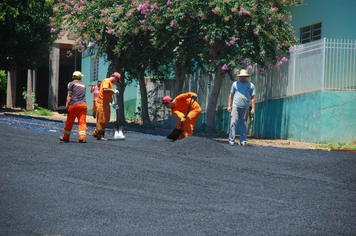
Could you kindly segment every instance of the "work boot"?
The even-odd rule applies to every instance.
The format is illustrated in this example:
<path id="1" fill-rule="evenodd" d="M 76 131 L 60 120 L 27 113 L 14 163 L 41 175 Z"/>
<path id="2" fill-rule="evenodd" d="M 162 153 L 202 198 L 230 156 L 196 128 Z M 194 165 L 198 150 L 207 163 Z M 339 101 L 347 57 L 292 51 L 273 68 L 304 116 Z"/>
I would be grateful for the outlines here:
<path id="1" fill-rule="evenodd" d="M 68 143 L 70 141 L 68 140 L 63 138 L 63 136 L 62 136 L 58 138 L 60 139 L 59 140 L 63 142 Z"/>

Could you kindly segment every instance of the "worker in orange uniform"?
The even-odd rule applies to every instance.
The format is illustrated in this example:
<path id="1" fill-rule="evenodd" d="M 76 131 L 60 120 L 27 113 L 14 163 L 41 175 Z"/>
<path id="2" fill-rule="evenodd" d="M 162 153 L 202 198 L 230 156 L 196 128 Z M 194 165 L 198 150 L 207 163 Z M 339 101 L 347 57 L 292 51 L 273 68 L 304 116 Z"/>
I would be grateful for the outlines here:
<path id="1" fill-rule="evenodd" d="M 96 118 L 96 101 L 99 95 L 100 90 L 101 80 L 98 80 L 97 83 L 97 85 L 91 85 L 90 84 L 91 88 L 90 92 L 93 93 L 94 93 L 93 96 L 93 108 L 92 110 L 93 118 Z"/>
<path id="2" fill-rule="evenodd" d="M 191 99 L 195 99 L 197 98 L 197 94 L 192 92 L 187 92 L 189 93 L 184 93 L 179 95 L 174 99 L 173 99 L 169 96 L 165 96 L 163 99 L 163 103 L 166 107 L 171 109 L 173 114 L 174 114 L 180 119 L 177 123 L 177 128 L 178 130 L 182 121 L 184 123 L 183 124 L 181 128 L 183 131 L 178 140 L 191 136 L 193 133 L 194 128 L 195 124 L 201 113 L 201 109 L 200 105 L 196 102 L 194 102 L 189 110 L 187 115 L 185 119 L 184 117 L 186 112 L 189 106 Z"/>
<path id="3" fill-rule="evenodd" d="M 73 80 L 68 85 L 68 89 L 66 105 L 68 109 L 67 119 L 64 127 L 64 131 L 63 136 L 60 137 L 60 141 L 69 142 L 71 131 L 76 117 L 78 121 L 79 135 L 79 143 L 86 143 L 86 134 L 87 126 L 86 122 L 87 106 L 85 95 L 86 88 L 84 83 L 81 80 L 84 75 L 79 71 L 75 71 L 72 76 Z"/>
<path id="4" fill-rule="evenodd" d="M 121 76 L 118 72 L 114 72 L 112 76 L 103 80 L 100 87 L 99 95 L 96 102 L 97 114 L 97 121 L 96 128 L 92 134 L 93 136 L 97 138 L 97 140 L 108 140 L 104 137 L 105 135 L 105 129 L 107 126 L 110 120 L 110 104 L 112 101 L 112 94 L 115 93 L 115 94 L 119 92 L 117 89 L 114 89 L 113 84 L 115 84 L 120 81 L 121 77 Z"/>

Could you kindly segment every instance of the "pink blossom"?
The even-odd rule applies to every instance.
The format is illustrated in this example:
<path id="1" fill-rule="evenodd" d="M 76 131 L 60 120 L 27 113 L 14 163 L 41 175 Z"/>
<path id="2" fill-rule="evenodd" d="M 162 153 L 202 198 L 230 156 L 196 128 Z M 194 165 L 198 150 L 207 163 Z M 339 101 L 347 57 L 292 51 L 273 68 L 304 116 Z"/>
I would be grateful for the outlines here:
<path id="1" fill-rule="evenodd" d="M 265 51 L 262 51 L 259 53 L 261 57 L 264 57 L 266 53 Z"/>
<path id="2" fill-rule="evenodd" d="M 240 16 L 244 14 L 249 15 L 250 15 L 250 12 L 245 10 L 244 8 L 241 8 L 239 14 L 238 12 L 238 16 Z"/>
<path id="3" fill-rule="evenodd" d="M 288 25 L 288 22 L 284 22 L 285 25 Z"/>
<path id="4" fill-rule="evenodd" d="M 167 2 L 167 6 L 171 5 L 173 3 L 169 0 Z"/>
<path id="5" fill-rule="evenodd" d="M 140 20 L 141 25 L 142 24 L 145 24 L 145 20 Z"/>
<path id="6" fill-rule="evenodd" d="M 257 73 L 259 74 L 263 74 L 264 72 L 263 68 L 257 68 Z"/>
<path id="7" fill-rule="evenodd" d="M 93 19 L 93 16 L 88 17 L 91 19 Z"/>
<path id="8" fill-rule="evenodd" d="M 285 57 L 284 57 L 280 60 L 284 62 L 285 62 L 289 60 Z"/>
<path id="9" fill-rule="evenodd" d="M 227 70 L 229 68 L 225 65 L 227 64 L 224 64 L 221 69 L 223 70 Z"/>
<path id="10" fill-rule="evenodd" d="M 247 69 L 251 69 L 250 70 L 254 67 L 251 65 L 249 65 L 248 64 Z"/>
<path id="11" fill-rule="evenodd" d="M 111 34 L 115 31 L 109 27 L 106 27 L 107 30 L 105 32 L 109 34 Z"/>
<path id="12" fill-rule="evenodd" d="M 56 30 L 53 28 L 51 28 L 50 33 L 54 33 Z"/>
<path id="13" fill-rule="evenodd" d="M 270 11 L 272 12 L 276 12 L 277 10 L 277 8 L 271 8 Z"/>
<path id="14" fill-rule="evenodd" d="M 58 10 L 58 7 L 54 7 L 53 10 L 55 12 L 59 11 Z"/>

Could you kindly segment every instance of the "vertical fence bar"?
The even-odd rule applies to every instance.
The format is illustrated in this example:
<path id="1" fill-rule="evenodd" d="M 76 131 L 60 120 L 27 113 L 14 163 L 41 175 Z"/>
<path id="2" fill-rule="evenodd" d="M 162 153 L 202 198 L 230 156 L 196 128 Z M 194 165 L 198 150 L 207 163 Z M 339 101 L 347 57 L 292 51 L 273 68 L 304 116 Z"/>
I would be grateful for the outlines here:
<path id="1" fill-rule="evenodd" d="M 346 63 L 346 59 L 345 57 L 346 53 L 345 49 L 346 51 L 345 45 L 346 47 L 345 40 L 341 39 L 341 49 L 342 57 L 341 64 L 342 62 L 341 78 L 341 85 L 340 89 L 343 90 L 345 87 L 345 79 Z"/>
<path id="2" fill-rule="evenodd" d="M 325 62 L 326 60 L 325 58 L 326 54 L 325 56 L 326 49 L 325 51 L 326 43 L 326 38 L 323 38 L 322 49 L 322 69 L 321 74 L 322 72 L 321 81 L 322 79 L 321 84 L 322 82 L 321 87 L 322 92 L 324 89 L 325 72 Z"/>
<path id="3" fill-rule="evenodd" d="M 346 69 L 346 88 L 344 88 L 348 91 L 352 90 L 351 89 L 351 87 L 350 80 L 351 82 L 350 69 L 351 66 L 350 65 L 351 60 L 350 62 L 350 50 L 351 46 L 349 38 L 347 41 L 346 48 L 347 48 L 346 53 L 346 64 L 347 62 Z"/>
<path id="4" fill-rule="evenodd" d="M 295 93 L 295 85 L 296 69 L 296 56 L 297 46 L 294 46 L 292 51 L 293 53 L 293 66 L 292 79 L 293 83 L 292 88 L 292 95 L 296 94 Z"/>
<path id="5" fill-rule="evenodd" d="M 355 85 L 356 77 L 356 69 L 354 65 L 353 67 L 352 65 L 353 71 L 352 75 L 353 75 L 352 81 L 353 89 L 354 90 L 356 89 Z M 353 64 L 355 65 L 356 63 L 356 40 L 354 40 L 354 42 L 352 46 L 353 46 Z"/>

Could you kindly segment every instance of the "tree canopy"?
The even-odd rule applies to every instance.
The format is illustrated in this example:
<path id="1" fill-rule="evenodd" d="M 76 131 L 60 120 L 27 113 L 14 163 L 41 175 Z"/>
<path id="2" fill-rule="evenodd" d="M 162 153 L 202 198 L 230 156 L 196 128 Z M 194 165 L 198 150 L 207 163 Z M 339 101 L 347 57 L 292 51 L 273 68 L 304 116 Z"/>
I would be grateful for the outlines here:
<path id="1" fill-rule="evenodd" d="M 56 16 L 52 30 L 62 35 L 61 27 L 68 29 L 77 37 L 78 49 L 84 49 L 95 45 L 99 53 L 106 54 L 111 62 L 121 62 L 116 64 L 124 70 L 142 76 L 149 65 L 155 69 L 159 70 L 159 66 L 175 67 L 176 78 L 181 81 L 193 66 L 192 61 L 196 62 L 205 67 L 212 67 L 215 71 L 214 84 L 208 107 L 208 126 L 214 126 L 214 117 L 216 105 L 224 75 L 227 71 L 235 71 L 242 68 L 250 68 L 256 63 L 262 68 L 277 66 L 287 60 L 283 55 L 289 48 L 297 43 L 291 26 L 288 22 L 291 18 L 290 13 L 286 11 L 286 7 L 302 5 L 304 0 L 183 0 L 179 1 L 163 0 L 123 0 L 119 1 L 99 0 L 77 0 L 65 1 L 59 0 L 54 10 Z M 140 88 L 145 89 L 141 82 L 141 77 Z M 145 99 L 141 96 L 143 104 Z"/>
<path id="2" fill-rule="evenodd" d="M 1 69 L 7 70 L 11 67 L 30 69 L 38 67 L 43 63 L 44 55 L 47 55 L 50 47 L 52 43 L 55 39 L 51 33 L 50 18 L 53 14 L 53 2 L 42 0 L 5 0 L 0 3 L 0 61 Z"/>

